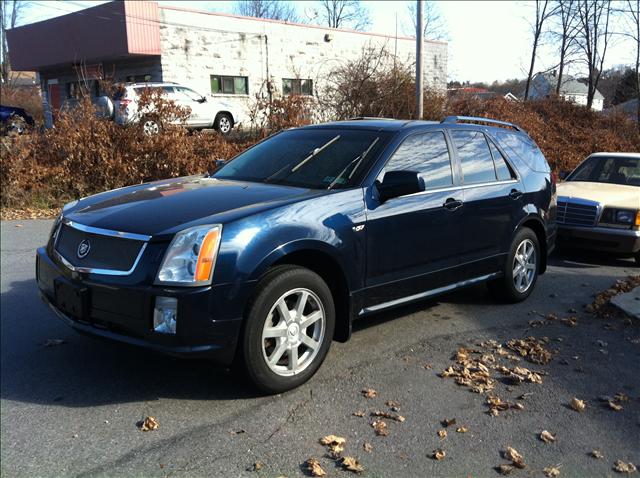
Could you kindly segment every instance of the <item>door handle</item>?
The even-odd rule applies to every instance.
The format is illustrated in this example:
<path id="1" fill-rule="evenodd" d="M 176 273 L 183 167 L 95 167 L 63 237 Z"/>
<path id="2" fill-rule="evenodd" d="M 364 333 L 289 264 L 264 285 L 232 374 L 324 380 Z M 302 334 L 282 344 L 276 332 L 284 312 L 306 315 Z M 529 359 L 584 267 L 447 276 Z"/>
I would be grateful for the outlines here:
<path id="1" fill-rule="evenodd" d="M 462 207 L 463 203 L 461 200 L 459 200 L 452 198 L 448 198 L 443 205 L 443 207 L 451 211 L 454 211 Z"/>
<path id="2" fill-rule="evenodd" d="M 509 196 L 510 198 L 515 200 L 519 199 L 523 196 L 523 192 L 520 191 L 513 188 L 509 194 Z"/>

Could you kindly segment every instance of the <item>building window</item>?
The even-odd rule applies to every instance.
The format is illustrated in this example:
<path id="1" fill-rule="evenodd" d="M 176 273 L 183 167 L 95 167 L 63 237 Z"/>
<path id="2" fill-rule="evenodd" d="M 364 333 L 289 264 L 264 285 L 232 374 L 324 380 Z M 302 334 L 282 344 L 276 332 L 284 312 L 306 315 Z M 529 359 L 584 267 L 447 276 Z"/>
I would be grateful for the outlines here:
<path id="1" fill-rule="evenodd" d="M 309 96 L 313 95 L 312 80 L 310 79 L 283 79 L 282 89 L 284 95 L 305 95 Z"/>
<path id="2" fill-rule="evenodd" d="M 211 75 L 211 90 L 212 94 L 227 94 L 248 95 L 248 77 L 242 76 L 233 76 Z"/>

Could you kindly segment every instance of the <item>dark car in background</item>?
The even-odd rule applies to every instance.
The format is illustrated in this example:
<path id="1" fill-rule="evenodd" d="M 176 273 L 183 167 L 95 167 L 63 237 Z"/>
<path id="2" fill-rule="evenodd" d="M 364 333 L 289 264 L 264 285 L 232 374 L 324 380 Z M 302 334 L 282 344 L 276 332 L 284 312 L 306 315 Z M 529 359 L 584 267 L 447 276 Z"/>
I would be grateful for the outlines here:
<path id="1" fill-rule="evenodd" d="M 205 356 L 226 364 L 238 360 L 258 388 L 270 393 L 292 389 L 309 379 L 318 370 L 333 340 L 348 340 L 354 319 L 485 281 L 496 295 L 511 302 L 527 299 L 544 270 L 555 240 L 555 184 L 545 158 L 530 137 L 517 126 L 484 118 L 449 117 L 442 122 L 361 119 L 310 126 L 281 132 L 243 152 L 213 174 L 160 181 L 102 193 L 68 204 L 54 223 L 48 244 L 37 251 L 37 279 L 42 298 L 64 322 L 81 332 L 176 355 Z"/>
<path id="2" fill-rule="evenodd" d="M 3 133 L 21 134 L 24 133 L 27 128 L 34 125 L 34 120 L 23 108 L 4 105 L 0 105 L 0 128 Z"/>

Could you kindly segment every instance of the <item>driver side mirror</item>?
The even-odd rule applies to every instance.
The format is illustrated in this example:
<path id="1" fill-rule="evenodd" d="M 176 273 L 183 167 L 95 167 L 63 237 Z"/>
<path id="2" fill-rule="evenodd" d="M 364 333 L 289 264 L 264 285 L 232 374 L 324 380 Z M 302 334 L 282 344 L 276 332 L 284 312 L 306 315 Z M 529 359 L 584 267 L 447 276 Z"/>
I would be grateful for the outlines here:
<path id="1" fill-rule="evenodd" d="M 207 98 L 203 96 L 202 98 L 201 96 L 201 98 L 197 100 L 197 102 L 202 103 L 206 102 L 207 100 Z"/>
<path id="2" fill-rule="evenodd" d="M 376 182 L 376 185 L 381 203 L 393 198 L 415 193 L 422 191 L 417 172 L 411 171 L 387 171 L 384 176 L 382 182 Z"/>

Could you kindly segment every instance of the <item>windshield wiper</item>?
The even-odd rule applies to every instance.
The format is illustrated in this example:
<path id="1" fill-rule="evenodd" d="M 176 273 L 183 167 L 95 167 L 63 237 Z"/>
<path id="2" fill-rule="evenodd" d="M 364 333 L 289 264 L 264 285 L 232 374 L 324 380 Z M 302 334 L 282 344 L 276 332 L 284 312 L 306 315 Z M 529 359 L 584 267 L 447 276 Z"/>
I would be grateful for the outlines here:
<path id="1" fill-rule="evenodd" d="M 296 171 L 306 163 L 328 147 L 340 138 L 340 135 L 338 135 L 320 147 L 315 149 L 306 157 L 292 168 L 289 174 Z M 290 163 L 284 166 L 266 178 L 262 181 L 266 183 L 272 179 L 276 177 L 290 166 Z"/>
<path id="2" fill-rule="evenodd" d="M 362 162 L 379 140 L 379 137 L 376 137 L 375 139 L 364 152 L 352 160 L 336 177 L 329 185 L 326 189 L 331 189 L 351 166 L 356 163 L 349 175 L 347 179 L 349 180 L 351 179 Z"/>

